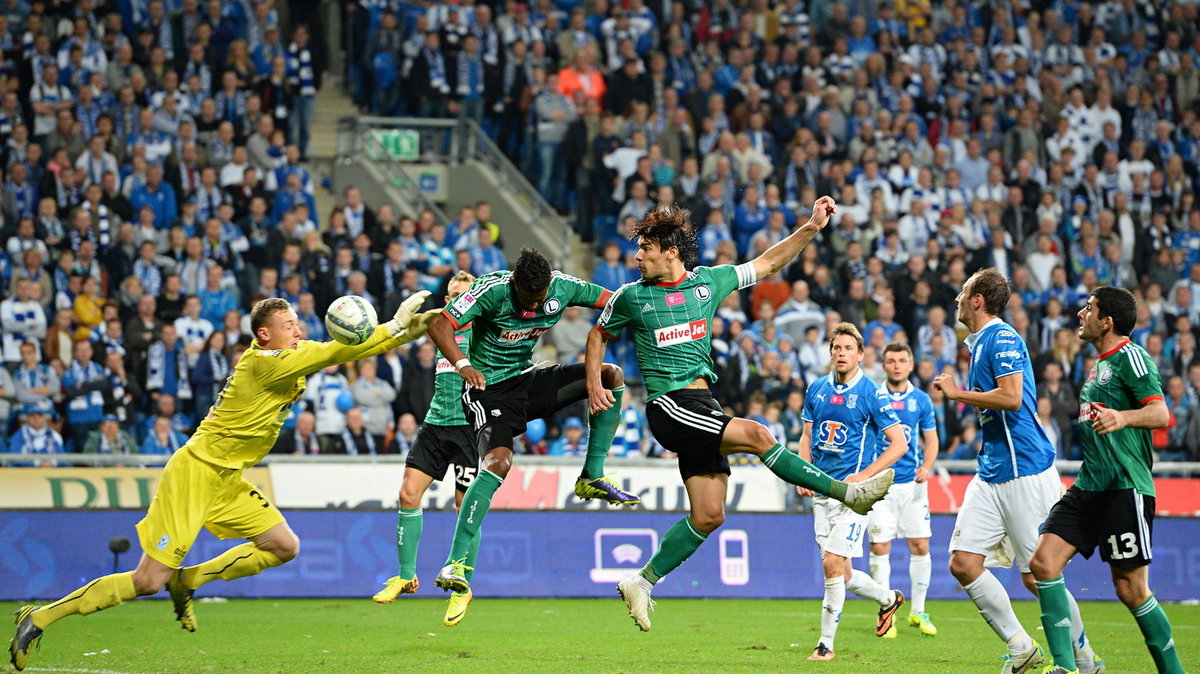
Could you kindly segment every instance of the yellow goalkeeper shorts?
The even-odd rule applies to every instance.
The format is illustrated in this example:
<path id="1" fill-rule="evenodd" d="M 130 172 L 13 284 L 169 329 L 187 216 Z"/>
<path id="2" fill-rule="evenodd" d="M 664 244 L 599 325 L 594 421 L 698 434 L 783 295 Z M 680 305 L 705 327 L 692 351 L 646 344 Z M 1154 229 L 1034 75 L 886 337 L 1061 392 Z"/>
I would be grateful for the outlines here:
<path id="1" fill-rule="evenodd" d="M 260 489 L 245 479 L 242 470 L 222 468 L 196 458 L 184 447 L 175 453 L 164 468 L 155 494 L 145 517 L 136 525 L 139 541 L 144 552 L 152 558 L 172 568 L 179 568 L 203 526 L 220 539 L 253 538 L 284 522 L 283 514 L 264 496 Z"/>

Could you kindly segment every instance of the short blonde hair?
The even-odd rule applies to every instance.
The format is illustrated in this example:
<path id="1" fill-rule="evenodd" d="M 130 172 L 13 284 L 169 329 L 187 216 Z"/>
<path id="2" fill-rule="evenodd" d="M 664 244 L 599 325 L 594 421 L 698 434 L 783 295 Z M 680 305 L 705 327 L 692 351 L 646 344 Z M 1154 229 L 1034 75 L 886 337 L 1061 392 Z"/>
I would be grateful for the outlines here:
<path id="1" fill-rule="evenodd" d="M 833 342 L 838 336 L 845 335 L 851 336 L 855 341 L 860 352 L 864 350 L 864 340 L 859 330 L 852 324 L 848 322 L 840 322 L 833 327 L 829 335 L 829 345 L 832 349 Z"/>

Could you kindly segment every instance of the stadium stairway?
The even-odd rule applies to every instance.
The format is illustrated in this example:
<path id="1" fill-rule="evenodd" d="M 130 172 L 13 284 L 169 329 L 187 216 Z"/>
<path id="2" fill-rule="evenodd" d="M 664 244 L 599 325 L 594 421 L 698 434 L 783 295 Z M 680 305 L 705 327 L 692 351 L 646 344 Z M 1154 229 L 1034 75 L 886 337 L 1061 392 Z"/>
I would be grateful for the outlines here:
<path id="1" fill-rule="evenodd" d="M 337 142 L 338 120 L 343 117 L 358 114 L 357 108 L 335 78 L 327 75 L 324 85 L 318 92 L 315 101 L 313 123 L 310 134 L 309 159 L 308 168 L 317 184 L 314 196 L 322 225 L 327 226 L 329 213 L 340 203 L 341 195 L 322 186 L 326 178 L 331 178 L 334 162 L 337 156 Z"/>
<path id="2" fill-rule="evenodd" d="M 544 252 L 556 268 L 575 274 L 587 275 L 594 263 L 589 249 L 582 245 L 568 222 L 550 207 L 532 185 L 477 126 L 459 126 L 454 120 L 436 119 L 368 117 L 358 115 L 343 93 L 330 93 L 325 114 L 321 111 L 326 102 L 318 98 L 317 111 L 322 142 L 334 144 L 330 173 L 333 193 L 326 196 L 336 201 L 346 186 L 358 186 L 367 204 L 374 209 L 385 202 L 395 207 L 398 216 L 415 216 L 426 207 L 433 211 L 437 220 L 448 223 L 456 219 L 458 208 L 484 199 L 492 205 L 492 221 L 500 226 L 503 245 L 510 264 L 521 247 L 532 246 Z M 395 134 L 415 132 L 420 142 L 402 147 Z M 324 216 L 330 208 L 318 205 Z"/>

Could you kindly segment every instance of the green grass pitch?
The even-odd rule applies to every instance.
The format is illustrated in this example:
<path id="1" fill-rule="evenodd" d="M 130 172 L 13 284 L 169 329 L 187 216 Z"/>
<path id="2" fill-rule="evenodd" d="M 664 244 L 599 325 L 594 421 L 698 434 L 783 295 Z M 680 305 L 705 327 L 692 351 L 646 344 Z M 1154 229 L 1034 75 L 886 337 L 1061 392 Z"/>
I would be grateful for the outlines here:
<path id="1" fill-rule="evenodd" d="M 838 636 L 836 661 L 822 663 L 806 662 L 819 636 L 819 601 L 664 599 L 652 615 L 653 631 L 638 633 L 619 599 L 524 600 L 476 598 L 462 624 L 452 629 L 441 624 L 445 603 L 440 592 L 422 592 L 425 598 L 405 597 L 385 606 L 366 600 L 239 600 L 197 604 L 199 630 L 193 634 L 179 629 L 168 601 L 141 600 L 91 616 L 66 618 L 47 631 L 39 650 L 32 654 L 27 671 L 114 674 L 129 672 L 419 672 L 423 671 L 568 672 L 775 672 L 782 671 L 934 673 L 998 671 L 1002 645 L 967 600 L 930 602 L 929 609 L 940 631 L 938 637 L 926 638 L 904 625 L 897 640 L 877 639 L 873 634 L 875 610 L 867 600 L 848 600 Z M 1154 672 L 1153 666 L 1131 615 L 1117 602 L 1088 602 L 1081 604 L 1090 637 L 1112 674 Z M 1166 605 L 1185 667 L 1200 672 L 1200 606 Z M 1020 620 L 1041 642 L 1037 603 L 1022 600 L 1016 604 Z M 0 607 L 9 616 L 17 605 L 6 603 Z"/>

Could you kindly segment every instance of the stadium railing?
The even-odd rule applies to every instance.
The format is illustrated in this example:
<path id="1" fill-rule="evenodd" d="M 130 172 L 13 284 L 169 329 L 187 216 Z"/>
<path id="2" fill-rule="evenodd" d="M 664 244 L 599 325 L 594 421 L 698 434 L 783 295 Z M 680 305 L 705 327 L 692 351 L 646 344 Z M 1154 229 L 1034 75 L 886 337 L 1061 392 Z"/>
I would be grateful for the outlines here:
<path id="1" fill-rule="evenodd" d="M 540 249 L 553 252 L 555 266 L 569 272 L 577 265 L 570 255 L 574 238 L 570 223 L 556 212 L 526 177 L 508 158 L 475 121 L 467 120 L 404 117 L 349 116 L 338 119 L 337 162 L 346 164 L 356 161 L 370 161 L 389 174 L 389 186 L 397 188 L 416 210 L 429 208 L 440 223 L 452 221 L 432 198 L 421 190 L 419 179 L 411 169 L 414 164 L 441 164 L 449 166 L 471 163 L 476 165 L 494 181 L 494 188 L 508 197 L 525 212 L 520 219 L 537 237 Z M 416 134 L 402 136 L 395 132 Z"/>

